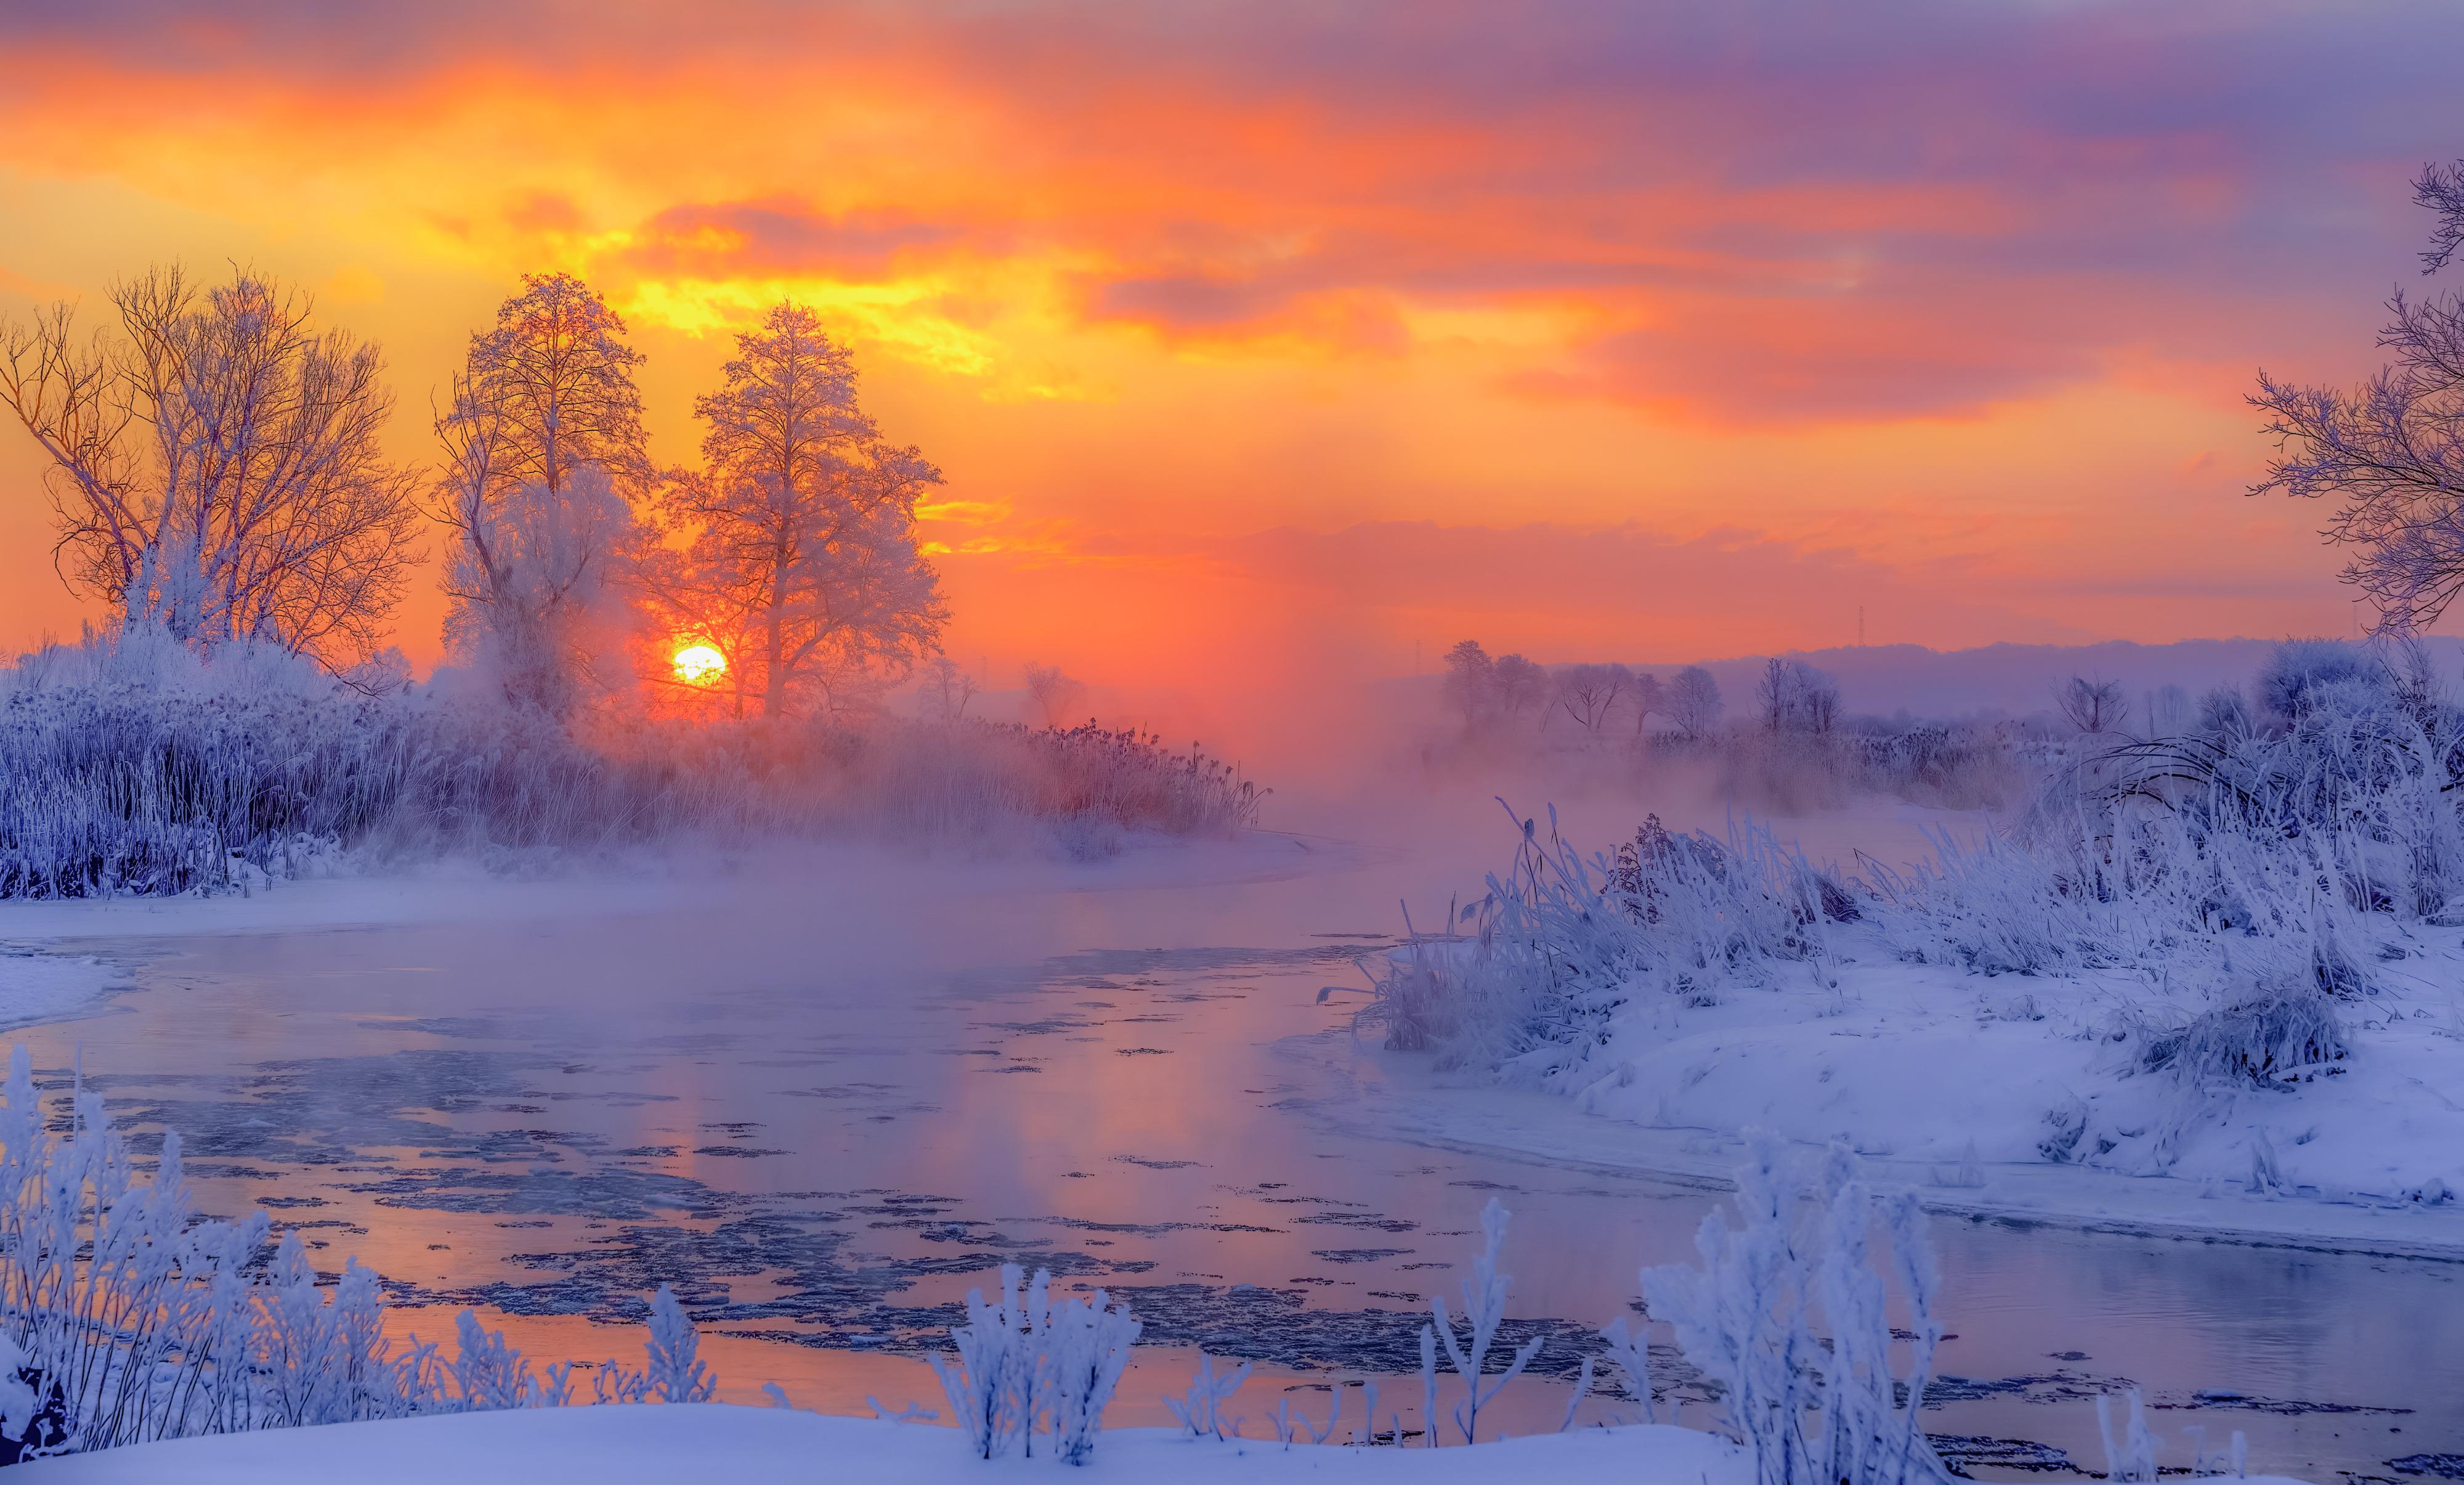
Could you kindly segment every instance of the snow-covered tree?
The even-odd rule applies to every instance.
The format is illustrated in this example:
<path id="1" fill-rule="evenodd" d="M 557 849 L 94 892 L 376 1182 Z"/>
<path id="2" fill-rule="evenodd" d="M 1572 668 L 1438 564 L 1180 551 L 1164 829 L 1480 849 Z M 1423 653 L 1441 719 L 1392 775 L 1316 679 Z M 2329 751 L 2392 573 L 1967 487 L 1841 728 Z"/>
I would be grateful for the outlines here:
<path id="1" fill-rule="evenodd" d="M 203 291 L 177 266 L 154 269 L 111 290 L 117 328 L 81 339 L 66 304 L 0 326 L 0 397 L 51 461 L 44 479 L 55 519 L 55 565 L 72 590 L 121 606 L 126 617 L 159 623 L 186 643 L 271 642 L 341 671 L 378 653 L 416 556 L 416 476 L 385 459 L 379 443 L 393 408 L 378 347 L 337 331 L 317 332 L 308 298 L 244 269 L 227 284 Z"/>
<path id="2" fill-rule="evenodd" d="M 2382 632 L 2415 632 L 2431 626 L 2464 588 L 2464 294 L 2413 299 L 2399 291 L 2387 302 L 2392 319 L 2377 341 L 2394 358 L 2367 382 L 2349 391 L 2278 382 L 2262 371 L 2252 398 L 2279 452 L 2252 492 L 2339 499 L 2323 535 L 2360 550 L 2342 575 L 2375 605 Z M 2425 276 L 2448 267 L 2464 249 L 2464 160 L 2426 166 L 2414 183 L 2416 202 L 2436 214 L 2431 246 L 2422 254 Z"/>
<path id="3" fill-rule="evenodd" d="M 467 361 L 435 425 L 448 457 L 434 487 L 435 515 L 451 532 L 444 587 L 451 600 L 446 637 L 456 654 L 495 668 L 510 697 L 561 713 L 571 708 L 593 671 L 599 624 L 611 607 L 611 587 L 640 553 L 640 533 L 631 506 L 652 480 L 633 372 L 644 357 L 624 342 L 624 321 L 582 279 L 561 274 L 525 277 L 523 291 L 500 304 L 494 328 L 473 335 Z"/>
<path id="4" fill-rule="evenodd" d="M 946 618 L 935 570 L 924 555 L 916 531 L 916 500 L 942 477 L 914 448 L 891 445 L 858 405 L 853 359 L 803 306 L 782 301 L 755 329 L 739 335 L 720 390 L 697 400 L 707 470 L 671 482 L 658 500 L 665 521 L 690 543 L 652 567 L 649 587 L 653 602 L 688 632 L 732 636 L 723 645 L 767 715 L 845 703 L 905 674 L 936 645 Z"/>

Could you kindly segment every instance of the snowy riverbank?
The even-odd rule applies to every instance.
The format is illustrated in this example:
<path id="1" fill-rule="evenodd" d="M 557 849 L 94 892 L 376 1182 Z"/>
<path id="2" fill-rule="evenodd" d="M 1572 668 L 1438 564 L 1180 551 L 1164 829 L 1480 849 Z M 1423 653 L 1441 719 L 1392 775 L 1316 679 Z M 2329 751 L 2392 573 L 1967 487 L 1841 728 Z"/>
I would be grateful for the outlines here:
<path id="1" fill-rule="evenodd" d="M 1488 1085 L 1474 1072 L 1437 1073 L 1423 1059 L 1389 1055 L 1390 1084 L 1371 1096 L 1371 1116 L 1385 1131 L 1439 1145 L 1725 1186 L 1753 1127 L 1811 1145 L 1845 1141 L 1880 1178 L 1915 1186 L 1930 1209 L 2127 1232 L 2211 1237 L 2409 1256 L 2464 1257 L 2464 934 L 2424 927 L 2364 1010 L 2346 1020 L 2346 1055 L 2296 1080 L 2196 1091 L 2132 1064 L 2143 1043 L 2113 1036 L 2115 1019 L 2145 995 L 2120 977 L 1989 976 L 1898 962 L 1875 936 L 1844 932 L 1827 962 L 1782 967 L 1770 987 L 1735 988 L 1715 1004 L 1621 1017 L 1559 1097 Z"/>

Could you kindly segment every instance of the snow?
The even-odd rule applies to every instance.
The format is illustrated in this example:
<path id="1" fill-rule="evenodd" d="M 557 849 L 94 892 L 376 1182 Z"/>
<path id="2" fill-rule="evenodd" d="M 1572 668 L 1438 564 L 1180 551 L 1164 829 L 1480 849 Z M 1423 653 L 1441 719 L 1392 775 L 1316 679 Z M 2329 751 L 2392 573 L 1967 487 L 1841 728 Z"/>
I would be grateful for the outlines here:
<path id="1" fill-rule="evenodd" d="M 24 1485 L 97 1485 L 179 1481 L 183 1485 L 266 1485 L 349 1480 L 358 1485 L 670 1485 L 678 1480 L 773 1481 L 860 1480 L 871 1485 L 921 1485 L 1029 1476 L 1089 1482 L 1171 1481 L 1175 1485 L 1231 1485 L 1295 1479 L 1382 1485 L 1491 1485 L 1500 1480 L 1640 1479 L 1705 1485 L 1750 1485 L 1752 1465 L 1742 1450 L 1704 1432 L 1666 1426 L 1587 1430 L 1438 1450 L 1295 1445 L 1194 1437 L 1176 1429 L 1106 1431 L 1084 1466 L 1074 1469 L 1049 1457 L 987 1461 L 972 1457 L 955 1430 L 774 1408 L 691 1405 L 590 1407 L 451 1415 L 191 1438 L 22 1465 Z M 2256 1485 L 2277 1485 L 2281 1477 L 2252 1475 Z"/>
<path id="2" fill-rule="evenodd" d="M 1309 1479 L 1447 1485 L 1506 1479 L 1661 1477 L 1714 1485 L 1749 1485 L 1751 1462 L 1739 1450 L 1702 1432 L 1667 1427 L 1593 1430 L 1455 1449 L 1373 1449 L 1203 1439 L 1171 1429 L 1105 1432 L 1083 1467 L 1073 1469 L 1050 1458 L 978 1460 L 955 1430 L 773 1408 L 690 1405 L 552 1408 L 429 1417 L 187 1439 L 22 1465 L 24 1485 L 94 1485 L 177 1480 L 187 1485 L 265 1485 L 348 1479 L 359 1485 L 538 1485 L 569 1480 L 600 1485 L 669 1485 L 677 1480 L 799 1481 L 836 1477 L 878 1485 L 1052 1475 L 1086 1482 L 1170 1480 L 1178 1485 Z"/>

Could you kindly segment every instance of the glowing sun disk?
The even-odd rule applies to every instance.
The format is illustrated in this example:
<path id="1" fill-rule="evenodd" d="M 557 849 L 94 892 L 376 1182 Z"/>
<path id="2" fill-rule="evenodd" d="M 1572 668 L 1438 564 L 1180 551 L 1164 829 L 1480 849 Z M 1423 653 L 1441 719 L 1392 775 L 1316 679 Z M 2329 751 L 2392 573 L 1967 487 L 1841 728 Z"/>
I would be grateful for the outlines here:
<path id="1" fill-rule="evenodd" d="M 725 673 L 728 664 L 723 654 L 711 645 L 696 643 L 679 649 L 672 657 L 673 672 L 679 680 L 692 685 L 715 684 Z"/>

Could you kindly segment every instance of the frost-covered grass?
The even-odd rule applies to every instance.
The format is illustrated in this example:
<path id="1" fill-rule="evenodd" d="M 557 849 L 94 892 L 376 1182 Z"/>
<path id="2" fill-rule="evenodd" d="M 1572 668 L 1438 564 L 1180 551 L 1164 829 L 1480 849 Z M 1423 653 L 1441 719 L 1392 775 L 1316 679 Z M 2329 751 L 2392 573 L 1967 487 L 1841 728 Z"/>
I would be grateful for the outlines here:
<path id="1" fill-rule="evenodd" d="M 2464 1187 L 2464 1117 L 2436 1092 L 2464 1076 L 2458 896 L 2464 889 L 2464 716 L 2405 673 L 2345 647 L 2288 646 L 2258 682 L 2259 705 L 2211 700 L 2198 728 L 2157 739 L 2081 739 L 2022 820 L 1972 846 L 1944 834 L 1929 861 L 1896 867 L 1863 857 L 1843 871 L 1817 867 L 1756 826 L 1680 836 L 1652 822 L 1612 853 L 1586 854 L 1537 821 L 1519 822 L 1514 858 L 1443 934 L 1419 934 L 1387 962 L 1370 1019 L 1397 1048 L 1424 1046 L 1646 1124 L 1733 1133 L 1758 1122 L 1814 1141 L 1845 1134 L 1865 1149 L 1947 1163 L 2046 1161 L 2359 1199 L 2444 1204 Z"/>
<path id="2" fill-rule="evenodd" d="M 1225 764 L 1136 732 L 1085 727 L 1065 731 L 876 717 L 854 721 L 688 723 L 606 713 L 570 726 L 453 680 L 381 697 L 345 688 L 297 658 L 232 644 L 203 657 L 154 632 L 142 630 L 37 653 L 0 674 L 0 898 L 174 894 L 333 871 L 353 863 L 453 853 L 504 862 L 697 836 L 860 835 L 933 844 L 1048 845 L 1075 857 L 1111 854 L 1133 833 L 1226 833 L 1255 821 L 1260 793 Z"/>

